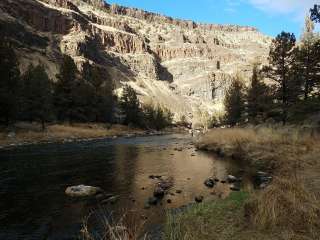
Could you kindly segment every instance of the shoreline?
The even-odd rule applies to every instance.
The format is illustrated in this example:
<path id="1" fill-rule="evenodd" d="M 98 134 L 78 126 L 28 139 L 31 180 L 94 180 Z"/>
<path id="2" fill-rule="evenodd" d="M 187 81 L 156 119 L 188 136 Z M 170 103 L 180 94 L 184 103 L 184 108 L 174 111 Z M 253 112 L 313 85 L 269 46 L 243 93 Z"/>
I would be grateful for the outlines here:
<path id="1" fill-rule="evenodd" d="M 38 129 L 39 125 L 20 123 L 13 131 L 4 130 L 0 130 L 0 150 L 17 148 L 25 146 L 48 144 L 60 144 L 76 142 L 86 142 L 100 140 L 110 140 L 120 138 L 130 138 L 148 136 L 157 136 L 174 133 L 181 133 L 186 131 L 182 128 L 176 127 L 167 128 L 161 131 L 140 129 L 138 128 L 134 128 L 122 125 L 113 125 L 110 127 L 106 127 L 106 124 L 98 124 L 94 123 L 86 124 L 73 124 L 75 125 L 57 124 L 49 125 L 45 131 L 41 131 Z"/>
<path id="2" fill-rule="evenodd" d="M 244 164 L 251 168 L 260 170 L 259 175 L 259 188 L 255 191 L 249 191 L 246 201 L 235 201 L 234 204 L 229 205 L 227 200 L 223 202 L 215 201 L 206 203 L 202 206 L 196 205 L 177 215 L 172 214 L 168 216 L 165 228 L 166 240 L 182 239 L 185 235 L 190 239 L 211 239 L 207 236 L 223 240 L 228 239 L 284 239 L 283 232 L 290 232 L 292 239 L 318 239 L 319 233 L 319 200 L 320 194 L 319 189 L 319 145 L 320 137 L 296 127 L 275 127 L 212 129 L 200 138 L 195 145 L 200 150 L 207 151 L 222 158 L 231 158 Z M 193 226 L 203 226 L 209 232 L 204 232 Z M 221 228 L 227 224 L 231 230 Z M 227 219 L 223 217 L 233 211 Z M 240 191 L 235 194 L 246 192 Z"/>

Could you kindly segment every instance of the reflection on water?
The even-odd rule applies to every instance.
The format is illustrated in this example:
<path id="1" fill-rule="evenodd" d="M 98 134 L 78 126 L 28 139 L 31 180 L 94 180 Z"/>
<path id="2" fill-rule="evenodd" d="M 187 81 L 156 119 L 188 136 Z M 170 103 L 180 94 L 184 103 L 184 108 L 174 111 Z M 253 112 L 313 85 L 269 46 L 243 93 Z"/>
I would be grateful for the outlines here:
<path id="1" fill-rule="evenodd" d="M 0 155 L 0 239 L 72 239 L 77 236 L 84 216 L 97 206 L 87 201 L 80 201 L 71 199 L 64 195 L 64 191 L 67 186 L 82 184 L 102 187 L 106 192 L 120 195 L 120 200 L 110 209 L 116 212 L 120 209 L 135 209 L 147 216 L 150 223 L 161 223 L 164 209 L 177 207 L 192 202 L 195 196 L 200 194 L 209 199 L 210 191 L 203 184 L 205 178 L 213 175 L 221 179 L 238 169 L 230 163 L 216 159 L 206 153 L 196 152 L 194 148 L 190 143 L 190 137 L 183 135 L 168 135 L 166 136 L 142 137 L 130 139 L 104 140 L 84 143 L 71 143 L 60 145 L 56 144 L 24 147 L 14 150 L 1 150 Z M 167 195 L 160 205 L 147 210 L 143 208 L 146 201 L 152 194 L 156 181 L 149 178 L 151 174 L 174 177 L 174 186 L 170 191 L 175 195 Z M 221 188 L 222 193 L 226 185 L 220 184 L 215 188 L 215 192 Z M 182 147 L 184 151 L 175 151 L 174 147 Z M 177 189 L 182 190 L 182 194 L 174 194 Z M 171 205 L 166 202 L 167 198 L 172 200 Z"/>

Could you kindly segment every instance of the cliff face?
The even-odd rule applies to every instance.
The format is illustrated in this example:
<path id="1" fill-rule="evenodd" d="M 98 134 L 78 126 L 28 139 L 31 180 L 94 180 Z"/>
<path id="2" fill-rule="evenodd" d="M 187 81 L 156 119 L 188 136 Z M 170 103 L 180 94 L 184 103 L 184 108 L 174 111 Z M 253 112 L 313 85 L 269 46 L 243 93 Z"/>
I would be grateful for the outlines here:
<path id="1" fill-rule="evenodd" d="M 149 101 L 158 102 L 170 108 L 176 115 L 176 120 L 184 115 L 191 121 L 200 121 L 203 117 L 200 112 L 216 113 L 222 110 L 222 102 L 225 90 L 228 86 L 233 75 L 240 72 L 245 78 L 251 74 L 251 64 L 255 61 L 265 62 L 271 38 L 263 35 L 253 28 L 230 25 L 198 24 L 192 21 L 179 20 L 147 12 L 137 9 L 108 4 L 99 0 L 1 0 L 0 5 L 0 32 L 14 41 L 20 60 L 21 68 L 25 69 L 30 62 L 44 64 L 53 80 L 58 70 L 62 54 L 67 54 L 73 57 L 80 71 L 84 62 L 88 61 L 105 69 L 113 79 L 119 88 L 123 83 L 128 82 L 137 90 L 141 99 L 145 102 Z"/>

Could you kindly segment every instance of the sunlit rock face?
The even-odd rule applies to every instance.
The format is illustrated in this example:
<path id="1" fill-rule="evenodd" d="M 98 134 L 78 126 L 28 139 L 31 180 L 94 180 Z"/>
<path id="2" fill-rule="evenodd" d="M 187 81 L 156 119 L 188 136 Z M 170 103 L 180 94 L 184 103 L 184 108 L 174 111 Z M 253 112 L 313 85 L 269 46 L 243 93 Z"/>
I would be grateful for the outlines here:
<path id="1" fill-rule="evenodd" d="M 184 115 L 190 122 L 201 122 L 205 111 L 211 114 L 220 114 L 223 110 L 223 100 L 225 92 L 235 74 L 241 74 L 247 83 L 252 70 L 252 62 L 265 62 L 271 39 L 254 28 L 231 25 L 199 24 L 192 21 L 179 20 L 148 12 L 137 9 L 108 4 L 99 0 L 0 0 L 0 21 L 1 33 L 14 40 L 22 71 L 30 63 L 41 63 L 45 65 L 50 76 L 54 80 L 64 53 L 73 57 L 80 71 L 86 61 L 105 69 L 119 89 L 125 83 L 131 84 L 137 91 L 142 101 L 147 102 L 159 103 L 172 110 L 177 121 Z"/>

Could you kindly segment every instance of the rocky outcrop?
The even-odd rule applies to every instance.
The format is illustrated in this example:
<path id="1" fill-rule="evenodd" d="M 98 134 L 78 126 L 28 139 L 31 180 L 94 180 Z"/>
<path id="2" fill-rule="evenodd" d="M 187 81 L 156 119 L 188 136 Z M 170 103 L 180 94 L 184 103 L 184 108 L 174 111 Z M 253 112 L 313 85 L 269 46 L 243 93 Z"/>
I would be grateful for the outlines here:
<path id="1" fill-rule="evenodd" d="M 84 62 L 89 62 L 105 69 L 113 79 L 117 87 L 121 87 L 123 82 L 129 82 L 137 91 L 142 102 L 150 101 L 164 105 L 173 111 L 177 120 L 183 117 L 192 122 L 203 121 L 203 117 L 200 113 L 217 114 L 223 110 L 223 98 L 226 90 L 235 74 L 241 74 L 245 79 L 250 75 L 252 62 L 256 61 L 265 62 L 271 38 L 262 35 L 256 28 L 231 25 L 199 24 L 192 21 L 175 19 L 141 10 L 115 5 L 111 5 L 101 0 L 1 0 L 0 5 L 0 25 L 2 29 L 1 34 L 11 39 L 19 49 L 18 53 L 22 70 L 30 63 L 40 62 L 45 65 L 50 76 L 54 80 L 63 54 L 67 54 L 73 57 L 80 71 Z M 12 26 L 17 31 L 12 31 Z"/>

